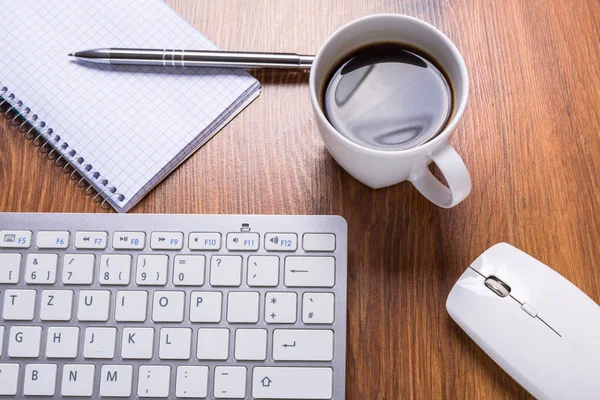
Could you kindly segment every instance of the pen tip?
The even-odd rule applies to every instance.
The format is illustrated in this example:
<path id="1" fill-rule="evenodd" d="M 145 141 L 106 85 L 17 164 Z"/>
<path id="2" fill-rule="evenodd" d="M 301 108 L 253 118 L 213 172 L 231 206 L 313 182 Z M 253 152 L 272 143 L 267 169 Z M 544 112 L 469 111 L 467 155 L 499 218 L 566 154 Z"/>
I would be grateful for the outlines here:
<path id="1" fill-rule="evenodd" d="M 75 53 L 69 53 L 68 56 L 75 56 Z"/>

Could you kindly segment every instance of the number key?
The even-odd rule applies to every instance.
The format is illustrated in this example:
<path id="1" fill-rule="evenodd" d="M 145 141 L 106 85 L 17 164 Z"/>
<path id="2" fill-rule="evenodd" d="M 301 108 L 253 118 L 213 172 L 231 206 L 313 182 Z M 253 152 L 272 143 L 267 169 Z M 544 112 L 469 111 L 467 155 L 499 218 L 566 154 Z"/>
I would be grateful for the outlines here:
<path id="1" fill-rule="evenodd" d="M 173 284 L 177 286 L 201 286 L 204 284 L 205 256 L 181 256 L 179 255 L 175 257 L 173 272 Z"/>
<path id="2" fill-rule="evenodd" d="M 102 285 L 128 285 L 130 281 L 131 257 L 130 255 L 117 255 L 113 254 L 111 255 L 102 255 L 101 257 L 99 275 L 99 283 Z"/>
<path id="3" fill-rule="evenodd" d="M 25 282 L 29 284 L 54 284 L 56 281 L 56 272 L 58 261 L 58 254 L 28 254 L 26 264 Z"/>
<path id="4" fill-rule="evenodd" d="M 139 255 L 137 261 L 136 284 L 141 285 L 153 285 L 162 286 L 166 285 L 167 279 L 168 257 L 167 255 Z"/>
<path id="5" fill-rule="evenodd" d="M 91 254 L 66 254 L 63 261 L 62 276 L 62 282 L 66 285 L 76 285 L 83 284 L 88 285 L 93 282 L 93 275 L 95 259 L 95 255 Z"/>

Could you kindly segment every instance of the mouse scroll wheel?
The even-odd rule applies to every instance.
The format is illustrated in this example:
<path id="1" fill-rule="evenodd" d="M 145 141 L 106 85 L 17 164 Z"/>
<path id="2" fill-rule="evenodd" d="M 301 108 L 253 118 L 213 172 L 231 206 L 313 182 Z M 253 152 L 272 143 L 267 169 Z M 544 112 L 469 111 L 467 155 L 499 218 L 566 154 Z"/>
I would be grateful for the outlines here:
<path id="1" fill-rule="evenodd" d="M 501 297 L 506 297 L 511 293 L 511 289 L 508 285 L 498 278 L 494 276 L 489 276 L 485 281 L 485 286 L 497 295 Z"/>

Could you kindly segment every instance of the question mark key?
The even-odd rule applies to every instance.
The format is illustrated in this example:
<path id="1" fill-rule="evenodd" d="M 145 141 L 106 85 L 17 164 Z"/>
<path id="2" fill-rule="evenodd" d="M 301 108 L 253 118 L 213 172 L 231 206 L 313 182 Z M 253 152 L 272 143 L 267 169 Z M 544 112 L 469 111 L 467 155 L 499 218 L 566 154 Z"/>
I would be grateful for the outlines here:
<path id="1" fill-rule="evenodd" d="M 240 286 L 242 281 L 242 256 L 213 256 L 211 260 L 210 283 L 213 286 Z"/>

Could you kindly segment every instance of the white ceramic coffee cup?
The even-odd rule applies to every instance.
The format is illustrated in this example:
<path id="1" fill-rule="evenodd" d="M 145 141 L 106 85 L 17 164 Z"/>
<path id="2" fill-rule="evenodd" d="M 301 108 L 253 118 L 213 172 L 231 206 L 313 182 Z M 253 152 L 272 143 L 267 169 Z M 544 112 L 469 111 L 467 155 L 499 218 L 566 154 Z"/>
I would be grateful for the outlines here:
<path id="1" fill-rule="evenodd" d="M 352 22 L 339 29 L 326 41 L 317 54 L 311 68 L 310 77 L 310 94 L 320 133 L 330 154 L 345 170 L 358 180 L 372 188 L 380 188 L 396 184 L 403 181 L 410 181 L 427 199 L 441 207 L 451 208 L 463 200 L 471 191 L 471 181 L 465 164 L 449 142 L 450 136 L 454 133 L 466 107 L 469 87 L 467 70 L 463 59 L 456 47 L 443 33 L 428 23 L 409 16 L 393 14 L 384 14 L 365 17 Z M 380 150 L 365 147 L 349 139 L 336 130 L 326 118 L 319 102 L 320 93 L 330 72 L 344 56 L 361 47 L 378 42 L 396 42 L 412 46 L 422 50 L 437 61 L 448 75 L 454 90 L 454 111 L 445 127 L 435 138 L 414 148 L 396 151 Z M 448 186 L 443 185 L 429 170 L 428 165 L 434 161 L 446 180 Z"/>

